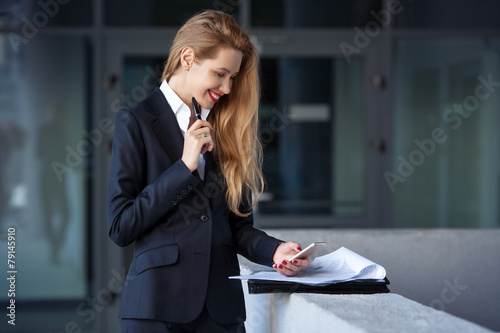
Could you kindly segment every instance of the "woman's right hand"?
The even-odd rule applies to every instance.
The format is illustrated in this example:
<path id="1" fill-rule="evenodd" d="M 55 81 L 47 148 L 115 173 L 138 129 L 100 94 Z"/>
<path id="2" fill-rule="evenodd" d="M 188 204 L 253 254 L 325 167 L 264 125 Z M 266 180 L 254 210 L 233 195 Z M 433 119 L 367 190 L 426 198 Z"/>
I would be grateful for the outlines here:
<path id="1" fill-rule="evenodd" d="M 200 154 L 204 154 L 207 151 L 212 151 L 214 144 L 210 132 L 213 128 L 210 123 L 204 120 L 198 120 L 192 124 L 185 134 L 184 145 L 183 150 L 183 154 L 181 159 L 191 172 L 197 169 L 199 160 Z"/>

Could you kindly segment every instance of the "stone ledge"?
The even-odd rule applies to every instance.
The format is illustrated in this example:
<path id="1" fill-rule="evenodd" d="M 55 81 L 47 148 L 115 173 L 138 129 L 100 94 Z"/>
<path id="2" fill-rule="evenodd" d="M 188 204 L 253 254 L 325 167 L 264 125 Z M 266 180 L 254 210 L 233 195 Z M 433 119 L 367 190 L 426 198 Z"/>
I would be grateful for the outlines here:
<path id="1" fill-rule="evenodd" d="M 396 294 L 350 295 L 296 294 L 267 294 L 249 295 L 245 289 L 245 300 L 247 307 L 247 320 L 245 324 L 248 333 L 314 332 L 358 333 L 375 332 L 386 333 L 395 332 L 422 333 L 445 332 L 463 332 L 480 333 L 493 332 L 478 325 L 438 310 L 425 306 Z"/>
<path id="2" fill-rule="evenodd" d="M 423 333 L 444 332 L 465 332 L 482 333 L 491 331 L 471 322 L 421 304 L 394 293 L 388 294 L 360 295 L 355 294 L 345 295 L 301 294 L 248 294 L 247 282 L 243 281 L 247 311 L 247 320 L 245 324 L 248 333 L 311 332 L 334 332 L 338 333 L 393 332 Z M 248 274 L 258 269 L 259 265 L 252 264 L 245 259 L 240 258 L 242 274 Z"/>

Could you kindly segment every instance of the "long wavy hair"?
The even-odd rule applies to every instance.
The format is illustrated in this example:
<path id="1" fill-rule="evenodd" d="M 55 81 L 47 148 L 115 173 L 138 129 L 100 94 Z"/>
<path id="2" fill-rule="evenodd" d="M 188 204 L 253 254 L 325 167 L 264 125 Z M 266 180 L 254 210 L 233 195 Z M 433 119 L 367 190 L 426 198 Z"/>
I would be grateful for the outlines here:
<path id="1" fill-rule="evenodd" d="M 262 147 L 258 137 L 258 110 L 260 90 L 258 74 L 258 54 L 247 35 L 238 25 L 234 18 L 222 12 L 207 10 L 189 19 L 178 32 L 170 49 L 170 53 L 161 79 L 168 82 L 171 77 L 181 66 L 181 53 L 184 48 L 190 47 L 194 50 L 195 62 L 216 58 L 220 48 L 230 48 L 241 51 L 243 55 L 239 73 L 234 79 L 230 94 L 222 96 L 211 110 L 208 121 L 213 125 L 214 151 L 214 158 L 220 169 L 227 189 L 226 198 L 229 209 L 238 216 L 244 217 L 248 215 L 263 191 L 264 183 L 262 172 Z M 249 208 L 246 203 L 253 203 Z M 252 200 L 252 195 L 257 200 Z"/>

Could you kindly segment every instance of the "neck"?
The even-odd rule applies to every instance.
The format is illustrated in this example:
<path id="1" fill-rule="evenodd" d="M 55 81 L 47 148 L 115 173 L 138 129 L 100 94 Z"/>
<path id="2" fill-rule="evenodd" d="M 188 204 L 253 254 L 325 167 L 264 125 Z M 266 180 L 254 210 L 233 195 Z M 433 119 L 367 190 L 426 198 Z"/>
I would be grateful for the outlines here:
<path id="1" fill-rule="evenodd" d="M 194 117 L 194 112 L 191 101 L 192 97 L 188 94 L 186 94 L 187 89 L 183 88 L 186 86 L 186 81 L 185 76 L 179 75 L 173 74 L 168 82 L 169 85 L 172 89 L 179 97 L 189 108 L 191 112 L 192 117 Z"/>

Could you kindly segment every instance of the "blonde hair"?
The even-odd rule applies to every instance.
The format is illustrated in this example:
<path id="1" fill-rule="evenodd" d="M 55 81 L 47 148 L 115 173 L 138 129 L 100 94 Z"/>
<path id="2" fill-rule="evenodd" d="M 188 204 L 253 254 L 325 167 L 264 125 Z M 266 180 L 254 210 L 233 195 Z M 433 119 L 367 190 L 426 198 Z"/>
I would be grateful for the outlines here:
<path id="1" fill-rule="evenodd" d="M 258 108 L 260 91 L 258 73 L 258 53 L 250 41 L 248 36 L 238 25 L 233 17 L 220 11 L 207 10 L 189 19 L 178 32 L 171 47 L 169 56 L 161 80 L 169 80 L 175 72 L 181 65 L 181 53 L 184 48 L 190 47 L 194 50 L 195 61 L 200 62 L 206 59 L 216 58 L 220 48 L 230 48 L 241 51 L 243 55 L 239 73 L 234 79 L 231 91 L 228 95 L 224 95 L 214 106 L 209 115 L 209 120 L 213 127 L 214 149 L 214 158 L 220 169 L 227 187 L 226 198 L 229 209 L 238 216 L 248 216 L 256 201 L 252 202 L 251 194 L 257 199 L 263 193 L 264 183 L 262 172 L 262 147 L 258 138 Z M 241 211 L 246 203 L 252 203 L 252 207 L 245 207 L 249 211 Z"/>

